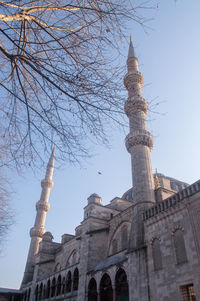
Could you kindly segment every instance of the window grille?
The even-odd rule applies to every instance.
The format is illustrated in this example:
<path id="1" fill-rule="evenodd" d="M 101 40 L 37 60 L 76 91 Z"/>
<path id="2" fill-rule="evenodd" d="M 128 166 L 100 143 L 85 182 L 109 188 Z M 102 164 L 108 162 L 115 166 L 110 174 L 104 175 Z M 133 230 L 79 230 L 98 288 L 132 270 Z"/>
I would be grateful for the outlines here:
<path id="1" fill-rule="evenodd" d="M 181 293 L 182 301 L 196 301 L 196 297 L 194 289 L 194 285 L 192 284 L 188 284 L 190 285 L 181 286 L 180 289 Z"/>

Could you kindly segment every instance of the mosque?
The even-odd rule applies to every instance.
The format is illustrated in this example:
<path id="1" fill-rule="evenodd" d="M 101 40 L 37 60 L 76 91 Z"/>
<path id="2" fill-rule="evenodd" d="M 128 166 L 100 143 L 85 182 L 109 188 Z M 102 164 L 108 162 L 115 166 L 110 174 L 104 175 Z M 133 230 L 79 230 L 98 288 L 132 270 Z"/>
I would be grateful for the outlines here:
<path id="1" fill-rule="evenodd" d="M 53 242 L 53 235 L 44 228 L 46 215 L 49 209 L 49 197 L 50 191 L 53 186 L 54 148 L 48 163 L 45 178 L 41 183 L 42 191 L 40 199 L 36 204 L 36 217 L 34 226 L 30 231 L 31 241 L 24 274 L 20 290 L 21 300 L 26 301 L 54 300 L 73 301 L 187 301 L 200 300 L 200 180 L 190 185 L 159 173 L 153 175 L 150 154 L 153 144 L 153 138 L 151 134 L 146 128 L 146 114 L 148 110 L 148 104 L 142 95 L 143 77 L 138 68 L 138 62 L 132 42 L 130 41 L 127 63 L 127 73 L 124 78 L 124 84 L 128 92 L 128 98 L 125 104 L 124 109 L 129 121 L 129 133 L 125 139 L 126 147 L 131 156 L 132 176 L 132 188 L 119 197 L 112 199 L 108 205 L 102 205 L 101 197 L 94 193 L 88 197 L 88 202 L 84 209 L 84 220 L 75 228 L 75 235 L 63 233 L 61 243 Z"/>

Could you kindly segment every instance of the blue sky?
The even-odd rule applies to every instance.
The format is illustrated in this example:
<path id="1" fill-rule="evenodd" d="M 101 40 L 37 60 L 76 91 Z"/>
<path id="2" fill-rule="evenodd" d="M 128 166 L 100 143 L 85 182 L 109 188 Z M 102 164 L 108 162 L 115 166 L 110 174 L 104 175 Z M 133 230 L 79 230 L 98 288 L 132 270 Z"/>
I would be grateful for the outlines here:
<path id="1" fill-rule="evenodd" d="M 132 23 L 130 29 L 138 58 L 140 70 L 144 76 L 145 85 L 143 89 L 143 95 L 150 102 L 154 99 L 154 103 L 160 103 L 156 110 L 159 114 L 149 114 L 147 125 L 154 137 L 154 148 L 152 152 L 152 159 L 153 171 L 156 167 L 159 172 L 189 183 L 193 183 L 199 179 L 200 158 L 199 154 L 200 144 L 199 134 L 200 122 L 200 35 L 200 0 L 162 0 L 157 10 L 148 12 L 148 16 L 152 16 L 152 20 L 147 24 L 149 28 L 146 33 L 139 25 Z M 50 197 L 51 207 L 46 219 L 46 229 L 52 232 L 55 240 L 59 242 L 63 233 L 74 233 L 74 229 L 81 221 L 83 217 L 83 208 L 87 203 L 88 196 L 94 192 L 101 195 L 104 205 L 116 196 L 120 196 L 131 187 L 131 170 L 130 157 L 125 148 L 124 141 L 125 133 L 112 129 L 110 136 L 112 148 L 108 149 L 101 146 L 94 146 L 95 156 L 83 163 L 83 167 L 71 166 L 67 163 L 63 168 L 55 171 L 54 180 L 55 184 Z M 17 177 L 12 180 L 15 192 L 12 204 L 16 213 L 15 222 L 8 235 L 3 251 L 0 256 L 0 287 L 18 288 L 22 279 L 30 241 L 29 232 L 34 223 L 35 213 L 35 204 L 39 199 L 41 190 L 40 181 L 44 176 L 45 170 L 34 175 L 29 171 L 22 177 Z M 124 54 L 121 61 L 125 64 L 129 45 L 124 43 L 122 50 Z M 97 174 L 100 170 L 102 175 Z"/>

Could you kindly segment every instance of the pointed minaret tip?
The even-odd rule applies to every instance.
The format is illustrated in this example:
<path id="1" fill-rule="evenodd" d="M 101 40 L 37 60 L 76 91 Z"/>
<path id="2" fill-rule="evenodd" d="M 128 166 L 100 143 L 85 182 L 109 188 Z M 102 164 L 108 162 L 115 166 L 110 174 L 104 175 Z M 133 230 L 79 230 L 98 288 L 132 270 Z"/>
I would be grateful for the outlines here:
<path id="1" fill-rule="evenodd" d="M 130 42 L 129 47 L 128 58 L 135 58 L 136 57 L 133 45 L 132 40 L 132 35 L 130 35 Z"/>
<path id="2" fill-rule="evenodd" d="M 48 166 L 50 166 L 54 167 L 55 156 L 55 152 L 56 142 L 54 142 L 54 144 L 51 155 L 49 159 Z"/>

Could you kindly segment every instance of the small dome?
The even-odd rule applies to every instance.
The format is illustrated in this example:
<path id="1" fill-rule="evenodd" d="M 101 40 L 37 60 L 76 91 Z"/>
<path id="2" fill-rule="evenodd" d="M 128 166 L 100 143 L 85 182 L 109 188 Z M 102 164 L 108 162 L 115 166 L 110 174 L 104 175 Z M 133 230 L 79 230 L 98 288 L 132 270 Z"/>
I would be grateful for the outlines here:
<path id="1" fill-rule="evenodd" d="M 42 238 L 43 241 L 50 241 L 50 243 L 53 239 L 53 234 L 52 236 L 51 232 L 47 232 L 49 231 L 45 232 Z"/>
<path id="2" fill-rule="evenodd" d="M 88 200 L 88 204 L 94 203 L 99 204 L 101 204 L 102 200 L 100 196 L 98 194 L 94 193 L 90 195 L 87 200 Z"/>
<path id="3" fill-rule="evenodd" d="M 122 197 L 121 198 L 128 201 L 132 201 L 133 199 L 133 194 L 132 196 L 133 190 L 133 188 L 130 189 L 124 193 Z"/>

